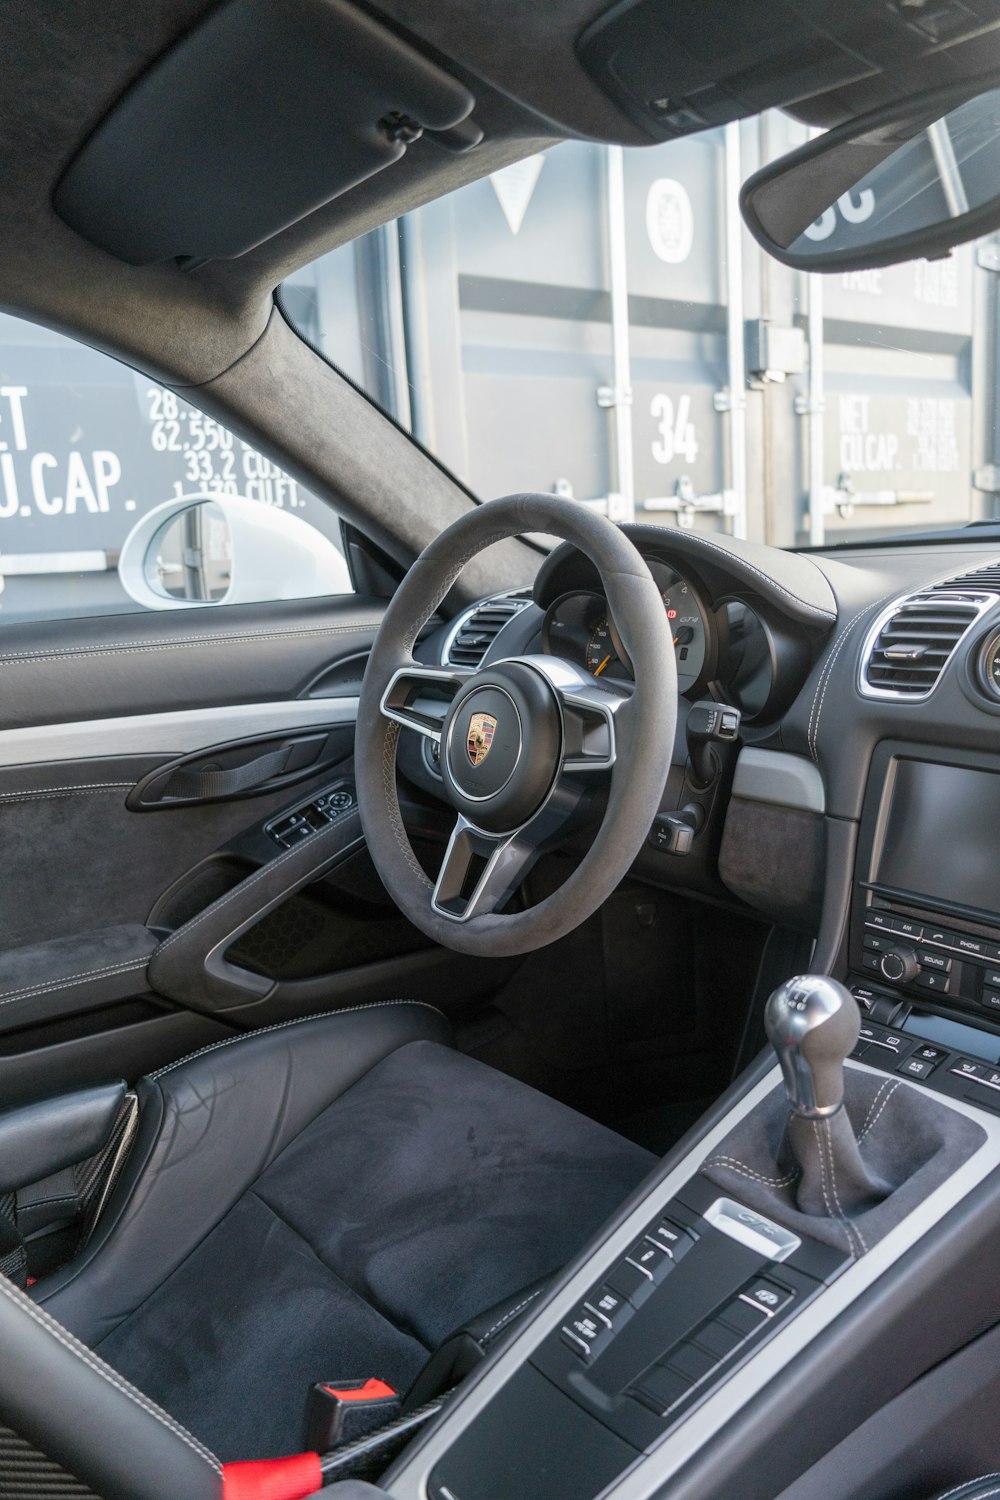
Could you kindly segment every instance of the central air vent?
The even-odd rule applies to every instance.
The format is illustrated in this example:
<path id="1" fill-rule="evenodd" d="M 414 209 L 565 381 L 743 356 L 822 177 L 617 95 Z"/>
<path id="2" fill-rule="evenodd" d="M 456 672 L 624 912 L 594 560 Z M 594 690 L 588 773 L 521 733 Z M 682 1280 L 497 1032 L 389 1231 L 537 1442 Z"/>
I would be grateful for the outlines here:
<path id="1" fill-rule="evenodd" d="M 525 591 L 494 596 L 481 602 L 460 616 L 447 641 L 442 659 L 444 665 L 477 668 L 503 627 L 531 603 L 531 592 Z"/>
<path id="2" fill-rule="evenodd" d="M 926 697 L 932 692 L 961 640 L 985 611 L 997 602 L 996 595 L 957 589 L 949 582 L 932 590 L 910 596 L 883 612 L 868 635 L 862 655 L 860 688 L 866 696 L 909 700 Z"/>

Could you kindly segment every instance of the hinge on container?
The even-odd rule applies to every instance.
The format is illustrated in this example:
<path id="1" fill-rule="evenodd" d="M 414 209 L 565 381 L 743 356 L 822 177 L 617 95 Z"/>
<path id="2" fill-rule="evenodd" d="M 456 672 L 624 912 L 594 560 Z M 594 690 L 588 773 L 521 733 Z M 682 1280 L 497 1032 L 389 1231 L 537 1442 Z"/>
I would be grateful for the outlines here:
<path id="1" fill-rule="evenodd" d="M 1000 467 L 994 464 L 986 464 L 979 467 L 973 472 L 972 481 L 974 488 L 982 492 L 995 494 L 1000 493 Z"/>

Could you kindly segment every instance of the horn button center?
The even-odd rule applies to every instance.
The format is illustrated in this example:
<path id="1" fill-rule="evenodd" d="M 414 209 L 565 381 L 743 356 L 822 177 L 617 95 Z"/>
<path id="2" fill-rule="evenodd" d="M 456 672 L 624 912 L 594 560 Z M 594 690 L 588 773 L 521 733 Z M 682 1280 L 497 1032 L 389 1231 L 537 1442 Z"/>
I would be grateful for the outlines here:
<path id="1" fill-rule="evenodd" d="M 508 832 L 530 819 L 547 795 L 560 765 L 562 742 L 561 716 L 555 693 L 542 676 L 529 667 L 512 662 L 476 675 L 455 699 L 443 729 L 441 766 L 443 778 L 453 804 L 472 822 L 491 832 Z"/>

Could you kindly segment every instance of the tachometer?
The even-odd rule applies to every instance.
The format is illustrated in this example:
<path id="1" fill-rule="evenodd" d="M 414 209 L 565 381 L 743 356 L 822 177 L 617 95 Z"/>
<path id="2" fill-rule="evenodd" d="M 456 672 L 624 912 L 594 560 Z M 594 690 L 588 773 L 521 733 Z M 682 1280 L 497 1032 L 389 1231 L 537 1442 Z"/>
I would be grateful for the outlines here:
<path id="1" fill-rule="evenodd" d="M 705 619 L 698 599 L 688 582 L 672 569 L 661 566 L 654 570 L 654 576 L 662 585 L 664 573 L 671 575 L 671 580 L 661 591 L 674 643 L 679 690 L 685 692 L 701 677 L 705 664 L 707 641 Z"/>

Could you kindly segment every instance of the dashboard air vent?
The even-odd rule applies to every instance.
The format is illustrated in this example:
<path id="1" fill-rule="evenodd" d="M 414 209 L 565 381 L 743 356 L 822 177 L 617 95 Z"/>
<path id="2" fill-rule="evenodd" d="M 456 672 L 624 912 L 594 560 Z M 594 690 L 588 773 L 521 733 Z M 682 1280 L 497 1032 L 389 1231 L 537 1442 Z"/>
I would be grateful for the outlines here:
<path id="1" fill-rule="evenodd" d="M 987 590 L 1000 593 L 1000 561 L 994 561 L 982 567 L 935 586 L 934 592 L 959 590 L 971 588 L 982 591 Z"/>
<path id="2" fill-rule="evenodd" d="M 443 656 L 443 664 L 475 669 L 481 664 L 489 648 L 503 627 L 531 603 L 531 592 L 525 591 L 498 595 L 482 601 L 461 615 L 447 640 Z"/>
<path id="3" fill-rule="evenodd" d="M 996 595 L 957 590 L 950 581 L 941 588 L 913 595 L 898 602 L 880 616 L 866 640 L 861 667 L 861 689 L 867 696 L 910 699 L 926 697 L 934 690 L 944 669 L 963 637 L 985 611 L 996 603 Z"/>

